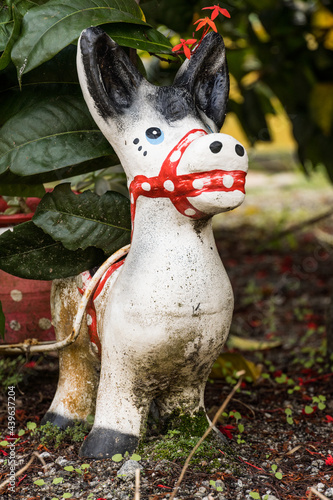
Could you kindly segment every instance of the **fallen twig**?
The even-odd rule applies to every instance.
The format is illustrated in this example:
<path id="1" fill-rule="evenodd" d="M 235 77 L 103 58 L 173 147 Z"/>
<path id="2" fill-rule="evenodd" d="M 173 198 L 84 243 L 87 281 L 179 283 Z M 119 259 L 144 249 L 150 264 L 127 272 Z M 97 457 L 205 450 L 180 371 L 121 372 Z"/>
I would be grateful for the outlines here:
<path id="1" fill-rule="evenodd" d="M 191 451 L 186 460 L 178 480 L 171 495 L 169 500 L 173 500 L 176 494 L 187 470 L 189 463 L 196 451 L 209 434 L 214 427 L 219 418 L 240 386 L 242 382 L 245 371 L 243 370 L 236 375 L 240 377 L 238 383 L 234 387 L 221 406 L 215 415 L 210 425 Z"/>
<path id="2" fill-rule="evenodd" d="M 140 500 L 140 470 L 138 467 L 135 471 L 135 491 L 134 500 Z"/>
<path id="3" fill-rule="evenodd" d="M 17 477 L 27 470 L 30 466 L 35 458 L 37 457 L 41 462 L 44 468 L 46 465 L 46 464 L 44 460 L 40 455 L 38 452 L 34 451 L 32 454 L 32 456 L 27 464 L 14 474 L 14 477 Z M 12 480 L 10 479 L 8 479 L 6 480 L 0 484 L 0 490 L 7 484 Z"/>
<path id="4" fill-rule="evenodd" d="M 329 500 L 329 498 L 316 490 L 314 487 L 310 487 L 310 491 L 308 496 L 308 500 L 311 500 L 312 496 L 312 492 L 313 493 L 317 496 L 322 500 Z"/>

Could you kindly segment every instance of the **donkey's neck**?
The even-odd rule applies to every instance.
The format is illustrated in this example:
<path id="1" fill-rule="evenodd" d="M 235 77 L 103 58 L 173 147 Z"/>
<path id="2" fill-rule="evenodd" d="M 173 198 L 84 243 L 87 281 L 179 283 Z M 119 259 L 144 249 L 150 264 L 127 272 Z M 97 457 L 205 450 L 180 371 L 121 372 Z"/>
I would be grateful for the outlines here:
<path id="1" fill-rule="evenodd" d="M 178 212 L 169 199 L 154 199 L 141 197 L 138 199 L 135 217 L 133 224 L 132 249 L 139 247 L 150 247 L 150 252 L 158 248 L 160 252 L 162 247 L 168 249 L 173 248 L 175 252 L 179 251 L 182 252 L 185 247 L 197 247 L 202 250 L 206 247 L 215 246 L 214 238 L 212 228 L 211 218 L 195 220 L 185 216 Z"/>

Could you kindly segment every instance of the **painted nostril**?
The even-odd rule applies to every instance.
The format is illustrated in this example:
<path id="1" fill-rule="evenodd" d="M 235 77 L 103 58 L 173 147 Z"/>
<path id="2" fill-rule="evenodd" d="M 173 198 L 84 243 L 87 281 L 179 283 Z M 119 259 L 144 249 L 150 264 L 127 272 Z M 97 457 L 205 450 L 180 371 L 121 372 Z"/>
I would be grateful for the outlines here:
<path id="1" fill-rule="evenodd" d="M 215 141 L 211 143 L 209 147 L 211 151 L 211 152 L 215 154 L 220 152 L 223 146 L 221 142 L 219 141 Z"/>
<path id="2" fill-rule="evenodd" d="M 236 154 L 241 157 L 244 156 L 245 152 L 244 147 L 239 144 L 238 143 L 235 147 Z"/>

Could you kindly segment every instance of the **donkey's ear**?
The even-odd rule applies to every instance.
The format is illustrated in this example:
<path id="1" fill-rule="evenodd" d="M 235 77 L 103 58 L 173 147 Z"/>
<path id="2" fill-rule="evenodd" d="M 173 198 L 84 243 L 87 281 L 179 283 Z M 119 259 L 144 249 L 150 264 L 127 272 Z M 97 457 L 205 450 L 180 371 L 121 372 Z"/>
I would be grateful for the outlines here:
<path id="1" fill-rule="evenodd" d="M 132 63 L 127 55 L 102 29 L 92 27 L 83 31 L 79 40 L 77 55 L 77 66 L 79 79 L 84 96 L 90 111 L 97 124 L 100 125 L 101 118 L 105 121 L 113 118 L 117 118 L 127 110 L 132 104 L 136 97 L 138 89 L 143 78 L 141 74 Z"/>
<path id="2" fill-rule="evenodd" d="M 204 37 L 200 45 L 190 59 L 185 61 L 179 70 L 175 78 L 174 85 L 187 88 L 193 96 L 195 103 L 204 121 L 215 131 L 219 131 L 224 121 L 229 92 L 229 77 L 224 45 L 223 38 L 218 33 L 212 32 Z"/>

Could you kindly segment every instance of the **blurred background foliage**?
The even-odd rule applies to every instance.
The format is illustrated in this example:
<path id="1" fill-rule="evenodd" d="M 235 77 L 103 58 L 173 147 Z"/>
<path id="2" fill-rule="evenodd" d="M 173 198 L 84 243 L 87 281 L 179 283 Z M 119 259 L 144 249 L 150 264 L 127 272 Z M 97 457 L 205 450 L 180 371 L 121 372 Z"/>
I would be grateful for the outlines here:
<path id="1" fill-rule="evenodd" d="M 231 91 L 228 111 L 236 116 L 250 145 L 257 145 L 272 139 L 269 123 L 269 116 L 284 113 L 287 117 L 286 126 L 290 125 L 296 144 L 299 159 L 306 173 L 309 173 L 319 165 L 324 165 L 330 180 L 333 181 L 333 157 L 332 153 L 333 131 L 333 2 L 329 0 L 231 0 L 219 4 L 230 12 L 231 19 L 218 17 L 215 21 L 219 31 L 224 38 L 231 77 Z M 203 16 L 202 8 L 212 4 L 208 1 L 170 0 L 149 0 L 141 4 L 148 21 L 155 25 L 162 24 L 180 34 L 184 38 L 192 38 L 194 29 L 193 22 Z M 175 68 L 166 64 L 155 62 L 153 80 L 166 82 Z"/>

